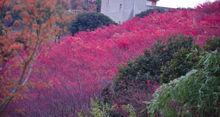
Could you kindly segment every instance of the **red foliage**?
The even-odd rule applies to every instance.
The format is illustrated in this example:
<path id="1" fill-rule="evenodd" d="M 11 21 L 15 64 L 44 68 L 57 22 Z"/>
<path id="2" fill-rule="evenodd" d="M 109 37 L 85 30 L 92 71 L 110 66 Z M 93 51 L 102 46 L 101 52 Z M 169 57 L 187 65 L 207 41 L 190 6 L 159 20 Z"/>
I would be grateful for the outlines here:
<path id="1" fill-rule="evenodd" d="M 79 108 L 88 108 L 88 103 L 91 96 L 98 95 L 103 85 L 111 81 L 116 72 L 119 65 L 125 63 L 129 60 L 142 54 L 144 50 L 149 48 L 154 44 L 156 40 L 161 39 L 164 41 L 170 36 L 180 34 L 191 35 L 195 37 L 198 44 L 203 45 L 206 39 L 213 36 L 220 36 L 220 2 L 216 2 L 211 4 L 200 6 L 194 10 L 176 10 L 164 13 L 155 13 L 144 18 L 135 18 L 121 25 L 117 26 L 114 25 L 98 29 L 91 32 L 81 32 L 74 37 L 68 36 L 64 38 L 59 44 L 50 44 L 50 46 L 44 48 L 35 65 L 35 69 L 31 75 L 32 83 L 36 84 L 34 88 L 33 87 L 26 91 L 27 99 L 21 101 L 16 105 L 23 105 L 28 116 L 36 115 L 39 116 L 51 115 L 53 114 L 57 116 L 72 116 L 74 110 L 75 112 Z M 42 83 L 49 86 L 42 88 Z M 10 107 L 16 107 L 15 104 Z"/>

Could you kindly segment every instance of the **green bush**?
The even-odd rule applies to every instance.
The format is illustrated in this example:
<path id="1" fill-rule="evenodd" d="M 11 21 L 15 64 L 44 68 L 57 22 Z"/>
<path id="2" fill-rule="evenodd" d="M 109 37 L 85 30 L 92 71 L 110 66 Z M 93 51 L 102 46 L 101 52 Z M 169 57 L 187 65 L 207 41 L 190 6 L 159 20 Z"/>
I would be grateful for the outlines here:
<path id="1" fill-rule="evenodd" d="M 155 12 L 160 13 L 162 13 L 168 11 L 167 9 L 161 8 L 156 8 L 152 9 L 148 9 L 150 10 L 143 11 L 135 16 L 138 17 L 142 18 L 151 14 Z"/>
<path id="2" fill-rule="evenodd" d="M 166 62 L 170 62 L 174 57 L 179 56 L 179 55 L 183 50 L 186 51 L 182 54 L 186 54 L 184 56 L 192 50 L 194 46 L 192 37 L 179 36 L 175 36 L 177 37 L 171 37 L 167 43 L 163 43 L 159 42 L 154 45 L 151 49 L 150 51 L 146 51 L 143 55 L 139 57 L 135 60 L 134 61 L 130 61 L 127 66 L 125 66 L 120 69 L 115 82 L 114 83 L 114 91 L 116 92 L 120 92 L 124 90 L 129 92 L 129 89 L 133 89 L 135 87 L 141 89 L 147 88 L 146 87 L 146 80 L 150 80 L 154 81 L 159 82 L 160 80 L 161 73 L 164 73 L 164 71 L 161 71 L 162 65 L 165 69 L 166 66 L 163 65 L 170 65 Z M 185 71 L 185 73 L 177 74 L 176 73 L 176 78 L 178 78 L 180 74 L 181 75 L 186 73 L 188 71 L 186 70 Z M 188 65 L 183 67 L 189 67 L 184 69 L 187 69 L 191 69 L 192 65 Z M 168 82 L 169 78 L 165 80 L 164 81 Z M 172 73 L 173 72 L 169 73 L 172 74 Z M 180 56 L 179 59 L 181 58 Z M 165 74 L 168 75 L 170 74 Z"/>
<path id="3" fill-rule="evenodd" d="M 136 117 L 135 108 L 134 110 L 133 106 L 129 105 L 122 105 L 119 110 L 121 111 L 116 110 L 119 108 L 116 106 L 114 106 L 112 105 L 99 100 L 92 100 L 91 103 L 91 107 L 90 112 L 93 117 L 125 117 L 123 116 L 130 117 Z"/>
<path id="4" fill-rule="evenodd" d="M 146 81 L 148 80 L 152 81 L 152 86 L 155 82 L 157 84 L 161 82 L 167 82 L 173 78 L 165 77 L 161 81 L 161 74 L 172 76 L 176 75 L 176 78 L 188 72 L 192 68 L 194 59 L 189 63 L 185 62 L 186 65 L 177 69 L 185 68 L 180 73 L 166 72 L 163 71 L 162 67 L 167 67 L 171 64 L 173 64 L 172 60 L 173 59 L 178 56 L 180 56 L 178 59 L 173 60 L 180 62 L 176 66 L 181 63 L 181 56 L 185 56 L 189 53 L 194 50 L 194 45 L 192 37 L 181 36 L 183 35 L 179 36 L 171 37 L 167 43 L 157 42 L 150 50 L 145 52 L 144 54 L 133 61 L 130 61 L 127 65 L 120 68 L 118 73 L 113 83 L 112 87 L 105 88 L 102 92 L 102 100 L 107 103 L 119 103 L 125 105 L 129 104 L 133 106 L 137 112 L 138 116 L 147 114 L 142 109 L 145 108 L 145 104 L 142 102 L 151 98 L 150 92 L 154 91 L 146 85 L 148 85 Z M 176 64 L 169 68 L 172 69 Z"/>
<path id="5" fill-rule="evenodd" d="M 101 102 L 102 101 L 92 100 L 91 103 L 91 114 L 95 117 L 110 117 L 110 113 L 112 110 L 112 108 L 109 104 Z"/>
<path id="6" fill-rule="evenodd" d="M 164 64 L 161 68 L 160 82 L 163 83 L 168 83 L 168 82 L 177 78 L 181 76 L 186 74 L 188 72 L 193 68 L 194 68 L 196 64 L 198 61 L 199 57 L 199 53 L 201 50 L 199 48 L 189 49 L 184 48 L 174 54 L 172 59 Z"/>
<path id="7" fill-rule="evenodd" d="M 144 101 L 149 101 L 152 97 L 152 89 L 148 85 L 147 81 L 152 81 L 150 85 L 156 85 L 153 83 L 159 84 L 168 83 L 171 81 L 170 85 L 165 85 L 165 87 L 160 88 L 166 90 L 166 87 L 170 89 L 166 91 L 160 96 L 164 96 L 162 100 L 166 100 L 171 94 L 166 93 L 171 90 L 176 82 L 183 82 L 178 80 L 173 80 L 183 76 L 186 80 L 189 75 L 195 71 L 190 72 L 193 69 L 197 69 L 197 71 L 205 71 L 213 74 L 210 77 L 214 75 L 219 77 L 220 71 L 219 72 L 220 67 L 219 64 L 220 58 L 216 55 L 219 55 L 219 50 L 220 46 L 218 42 L 219 42 L 219 38 L 214 38 L 208 41 L 203 50 L 195 45 L 192 38 L 180 35 L 181 36 L 175 36 L 170 38 L 166 43 L 158 42 L 149 50 L 147 51 L 141 56 L 134 60 L 129 62 L 126 66 L 121 67 L 112 85 L 105 88 L 102 92 L 102 101 L 106 103 L 112 104 L 131 105 L 134 107 L 137 116 L 146 116 L 148 111 L 149 110 L 144 110 L 145 106 Z M 162 113 L 169 117 L 174 115 L 179 116 L 178 112 L 172 110 L 172 108 L 165 108 L 162 101 L 162 105 L 154 105 L 161 102 L 156 102 L 149 108 L 151 113 L 160 115 Z M 183 103 L 175 102 L 173 103 L 178 105 L 173 109 L 178 109 L 187 105 L 180 105 Z M 196 92 L 197 88 L 191 92 L 190 96 L 196 95 L 197 96 Z M 216 52 L 215 56 L 210 56 L 214 54 L 208 54 L 204 51 L 214 53 Z M 196 110 L 192 113 L 197 113 L 201 111 Z M 210 114 L 208 111 L 204 111 L 207 115 Z M 159 110 L 161 106 L 165 110 Z M 191 88 L 196 87 L 194 83 Z M 205 67 L 208 70 L 201 69 Z M 174 96 L 180 94 L 175 94 L 172 92 Z M 216 83 L 220 82 L 215 79 Z M 155 96 L 159 96 L 158 92 Z M 216 114 L 216 110 L 212 112 Z M 215 84 L 211 84 L 212 86 L 217 85 Z M 189 72 L 187 76 L 184 75 Z M 202 75 L 201 78 L 205 78 Z M 179 92 L 184 93 L 179 90 L 178 89 Z M 172 104 L 167 106 L 173 106 Z M 168 113 L 163 112 L 161 111 L 165 111 Z M 200 81 L 197 82 L 200 83 Z"/>
<path id="8" fill-rule="evenodd" d="M 128 114 L 128 117 L 136 117 L 137 116 L 134 108 L 132 105 L 128 104 L 129 105 L 124 105 L 123 108 Z"/>
<path id="9" fill-rule="evenodd" d="M 220 38 L 215 37 L 211 39 L 207 41 L 207 42 L 204 48 L 206 51 L 213 51 L 217 49 L 219 52 L 220 48 Z"/>
<path id="10" fill-rule="evenodd" d="M 81 14 L 77 16 L 76 20 L 74 20 L 71 24 L 70 29 L 69 27 L 70 32 L 74 35 L 76 33 L 80 31 L 90 31 L 94 30 L 99 27 L 108 25 L 113 24 L 115 24 L 110 18 L 100 13 L 83 13 L 85 14 Z"/>
<path id="11" fill-rule="evenodd" d="M 216 117 L 220 117 L 220 86 L 220 53 L 216 51 L 214 52 L 206 52 L 205 54 L 201 54 L 200 61 L 198 62 L 198 66 L 197 70 L 193 70 L 188 73 L 184 76 L 178 79 L 176 79 L 167 84 L 162 85 L 154 94 L 153 100 L 149 103 L 148 107 L 148 111 L 152 117 L 156 115 L 160 115 L 168 117 L 175 117 L 179 116 L 183 117 L 187 116 Z"/>

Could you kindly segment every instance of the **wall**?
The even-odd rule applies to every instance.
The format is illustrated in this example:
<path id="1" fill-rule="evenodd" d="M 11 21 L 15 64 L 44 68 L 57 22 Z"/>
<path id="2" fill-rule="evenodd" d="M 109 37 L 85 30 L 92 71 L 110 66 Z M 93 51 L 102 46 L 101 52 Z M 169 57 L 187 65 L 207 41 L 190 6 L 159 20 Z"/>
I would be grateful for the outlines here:
<path id="1" fill-rule="evenodd" d="M 128 20 L 133 17 L 137 14 L 141 12 L 151 8 L 147 7 L 150 5 L 152 5 L 152 2 L 145 0 L 102 0 L 101 12 L 109 17 L 117 23 L 121 24 L 122 23 Z"/>

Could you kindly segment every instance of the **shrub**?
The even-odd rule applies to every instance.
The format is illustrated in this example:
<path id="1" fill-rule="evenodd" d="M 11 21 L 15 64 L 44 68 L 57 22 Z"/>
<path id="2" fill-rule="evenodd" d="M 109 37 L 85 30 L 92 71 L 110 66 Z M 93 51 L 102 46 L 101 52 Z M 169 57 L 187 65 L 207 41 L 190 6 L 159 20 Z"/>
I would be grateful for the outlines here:
<path id="1" fill-rule="evenodd" d="M 163 83 L 168 83 L 168 82 L 177 78 L 183 75 L 184 75 L 192 69 L 198 61 L 199 57 L 199 52 L 202 51 L 198 48 L 193 49 L 189 49 L 183 48 L 174 54 L 172 59 L 164 64 L 161 68 L 160 82 Z"/>
<path id="2" fill-rule="evenodd" d="M 147 99 L 151 98 L 151 93 L 155 90 L 153 85 L 157 85 L 160 81 L 162 72 L 164 75 L 162 76 L 168 75 L 173 76 L 173 73 L 177 78 L 181 75 L 183 75 L 189 71 L 193 67 L 194 58 L 189 62 L 185 62 L 186 65 L 180 67 L 179 66 L 177 70 L 181 69 L 182 71 L 176 73 L 170 72 L 164 72 L 162 68 L 169 68 L 169 64 L 173 64 L 172 60 L 179 62 L 177 65 L 175 63 L 171 68 L 170 66 L 170 71 L 172 71 L 172 68 L 182 63 L 184 63 L 179 61 L 181 61 L 183 55 L 186 59 L 188 53 L 190 53 L 194 48 L 193 40 L 192 37 L 189 37 L 181 35 L 179 36 L 170 37 L 169 41 L 165 43 L 157 42 L 150 50 L 145 52 L 144 54 L 133 61 L 130 61 L 127 65 L 122 67 L 117 75 L 112 87 L 105 88 L 102 92 L 102 98 L 104 102 L 111 103 L 119 103 L 125 105 L 129 104 L 133 106 L 136 110 L 139 115 L 142 115 L 143 110 L 144 106 L 143 101 Z M 173 79 L 169 78 L 163 78 L 162 82 L 167 82 Z M 149 85 L 147 81 L 151 81 Z M 113 90 L 110 89 L 113 88 Z"/>
<path id="3" fill-rule="evenodd" d="M 81 14 L 77 16 L 76 20 L 73 21 L 70 27 L 70 31 L 73 35 L 78 32 L 81 31 L 87 31 L 87 30 L 89 31 L 94 30 L 99 27 L 108 25 L 113 24 L 115 23 L 108 17 L 100 13 L 83 13 L 85 14 Z"/>
<path id="4" fill-rule="evenodd" d="M 162 12 L 168 11 L 168 10 L 164 8 L 158 8 L 160 7 L 152 9 L 151 9 L 144 11 L 143 11 L 135 16 L 138 17 L 142 18 L 151 14 L 155 12 L 160 13 L 164 13 Z"/>
<path id="5" fill-rule="evenodd" d="M 161 69 L 162 66 L 166 64 L 173 59 L 174 56 L 178 56 L 177 52 L 181 52 L 180 53 L 185 49 L 185 53 L 190 53 L 187 51 L 190 51 L 193 47 L 193 40 L 191 37 L 181 36 L 177 36 L 175 37 L 171 37 L 167 43 L 163 43 L 159 42 L 154 45 L 151 49 L 150 51 L 146 51 L 145 54 L 139 57 L 135 60 L 134 61 L 130 61 L 127 66 L 122 67 L 119 71 L 116 81 L 114 83 L 114 88 L 115 92 L 121 92 L 121 91 L 126 89 L 127 92 L 130 89 L 129 86 L 133 87 L 133 86 L 141 89 L 146 88 L 146 80 L 152 80 L 158 82 L 160 81 Z M 189 70 L 192 66 L 188 66 L 190 67 Z"/>
<path id="6" fill-rule="evenodd" d="M 112 109 L 112 107 L 106 103 L 100 102 L 102 101 L 92 100 L 91 103 L 91 114 L 95 117 L 110 117 L 110 113 Z"/>
<path id="7" fill-rule="evenodd" d="M 206 45 L 205 45 L 204 49 L 208 51 L 213 51 L 217 49 L 218 50 L 220 50 L 220 38 L 216 37 L 213 38 L 207 41 Z"/>
<path id="8" fill-rule="evenodd" d="M 137 111 L 138 115 L 146 115 L 142 109 L 143 99 L 148 99 L 152 97 L 148 95 L 155 91 L 151 86 L 155 85 L 154 82 L 161 83 L 167 83 L 179 77 L 184 75 L 193 69 L 199 68 L 198 64 L 200 63 L 201 56 L 204 50 L 193 44 L 192 37 L 188 37 L 180 35 L 182 36 L 171 37 L 167 43 L 163 43 L 159 42 L 154 45 L 151 50 L 147 51 L 143 55 L 139 57 L 135 60 L 128 63 L 128 65 L 121 68 L 114 82 L 113 87 L 113 91 L 111 91 L 110 87 L 106 88 L 103 92 L 102 98 L 103 97 L 105 102 L 112 103 L 131 104 Z M 215 50 L 219 48 L 216 44 L 211 45 L 207 41 L 207 46 Z M 216 67 L 213 66 L 209 68 L 214 70 L 211 71 L 216 71 Z M 148 84 L 147 80 L 153 81 L 152 84 Z M 211 39 L 215 43 L 217 38 Z"/>
<path id="9" fill-rule="evenodd" d="M 125 117 L 123 116 L 130 117 L 135 117 L 137 116 L 135 110 L 133 106 L 129 104 L 127 105 L 121 105 L 121 107 L 117 107 L 117 105 L 111 105 L 107 103 L 105 103 L 102 101 L 96 100 L 92 100 L 91 103 L 91 110 L 90 112 L 92 116 L 97 117 Z M 79 115 L 82 115 L 80 112 Z M 85 114 L 84 116 L 86 116 Z"/>
<path id="10" fill-rule="evenodd" d="M 128 65 L 121 68 L 115 81 L 114 80 L 113 91 L 112 91 L 110 85 L 102 91 L 102 98 L 104 102 L 111 104 L 117 103 L 126 105 L 129 104 L 133 106 L 139 116 L 146 115 L 143 110 L 143 106 L 142 106 L 144 99 L 149 99 L 152 88 L 150 86 L 155 84 L 148 84 L 147 81 L 150 80 L 156 82 L 164 83 L 173 82 L 173 80 L 185 75 L 185 74 L 189 72 L 193 69 L 197 69 L 201 68 L 201 65 L 209 65 L 209 71 L 215 74 L 220 73 L 218 64 L 219 59 L 215 57 L 206 56 L 205 58 L 211 58 L 215 59 L 213 64 L 206 60 L 202 60 L 207 62 L 202 64 L 201 60 L 204 59 L 204 51 L 200 48 L 195 45 L 194 44 L 191 37 L 181 36 L 177 36 L 175 37 L 171 37 L 167 43 L 163 43 L 159 42 L 154 45 L 150 50 L 145 52 L 145 54 L 135 60 L 128 63 Z M 220 47 L 215 44 L 211 44 L 208 41 L 206 46 L 215 50 Z M 212 43 L 218 41 L 218 38 L 211 39 Z M 168 112 L 167 116 L 174 116 L 172 112 Z M 217 63 L 215 68 L 214 63 Z"/>
<path id="11" fill-rule="evenodd" d="M 128 105 L 130 104 L 126 105 L 123 106 L 124 110 L 126 110 L 127 114 L 128 112 L 128 117 L 136 117 L 137 116 L 135 110 L 132 105 Z"/>
<path id="12" fill-rule="evenodd" d="M 156 113 L 156 115 L 162 114 L 162 116 L 174 117 L 179 116 L 209 116 L 216 117 L 220 115 L 219 111 L 220 109 L 219 102 L 220 104 L 220 88 L 219 90 L 220 82 L 220 78 L 219 80 L 220 74 L 220 53 L 216 51 L 215 52 L 211 52 L 203 54 L 201 56 L 198 66 L 200 66 L 197 70 L 193 70 L 188 73 L 184 76 L 178 79 L 176 79 L 167 84 L 162 85 L 159 89 L 155 92 L 153 100 L 149 103 L 148 110 L 151 116 L 154 117 Z"/>

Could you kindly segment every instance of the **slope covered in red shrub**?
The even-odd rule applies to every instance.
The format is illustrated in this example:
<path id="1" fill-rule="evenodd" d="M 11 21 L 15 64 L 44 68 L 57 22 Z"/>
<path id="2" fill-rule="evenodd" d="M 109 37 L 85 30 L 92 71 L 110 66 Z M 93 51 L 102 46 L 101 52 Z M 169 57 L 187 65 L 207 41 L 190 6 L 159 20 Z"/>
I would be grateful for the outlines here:
<path id="1" fill-rule="evenodd" d="M 51 44 L 48 48 L 43 49 L 34 66 L 34 69 L 31 75 L 31 87 L 23 92 L 26 98 L 9 106 L 8 110 L 15 108 L 24 108 L 27 116 L 44 116 L 48 115 L 53 116 L 72 116 L 81 108 L 88 109 L 88 103 L 91 97 L 95 95 L 98 95 L 101 88 L 111 81 L 117 71 L 117 68 L 122 64 L 143 53 L 144 50 L 149 48 L 159 39 L 165 41 L 169 36 L 181 34 L 194 36 L 198 45 L 203 45 L 206 39 L 215 36 L 220 36 L 220 2 L 209 3 L 200 6 L 193 10 L 175 10 L 164 13 L 153 13 L 152 15 L 142 18 L 135 18 L 121 25 L 114 25 L 98 29 L 91 32 L 79 32 L 75 37 L 68 36 L 62 39 L 60 43 Z"/>

